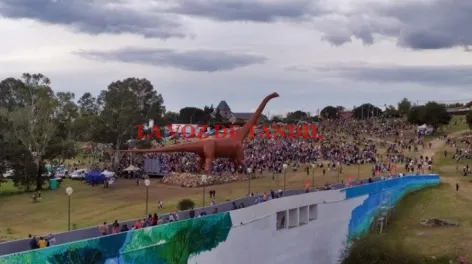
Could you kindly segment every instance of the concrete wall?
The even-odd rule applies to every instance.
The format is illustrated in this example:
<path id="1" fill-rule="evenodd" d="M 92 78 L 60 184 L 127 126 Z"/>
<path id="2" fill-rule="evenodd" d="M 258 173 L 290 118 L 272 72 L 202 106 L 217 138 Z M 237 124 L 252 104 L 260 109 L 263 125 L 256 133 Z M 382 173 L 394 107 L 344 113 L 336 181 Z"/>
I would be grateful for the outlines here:
<path id="1" fill-rule="evenodd" d="M 359 235 L 366 231 L 375 214 L 379 212 L 379 207 L 392 205 L 408 192 L 440 183 L 438 175 L 404 177 L 341 190 L 308 193 L 274 200 L 228 213 L 222 213 L 201 218 L 180 221 L 175 223 L 65 244 L 43 249 L 19 253 L 0 257 L 0 264 L 31 263 L 66 263 L 70 259 L 75 259 L 75 263 L 171 263 L 175 264 L 196 263 L 214 264 L 265 263 L 315 263 L 328 264 L 337 262 L 340 252 L 352 237 Z M 281 226 L 281 217 L 285 215 L 285 226 Z"/>
<path id="2" fill-rule="evenodd" d="M 99 237 L 98 227 L 90 227 L 86 228 L 80 229 L 54 234 L 58 244 L 62 244 L 85 239 L 89 239 Z M 0 243 L 0 256 L 15 253 L 29 250 L 29 239 L 20 239 L 22 240 L 9 241 Z M 250 206 L 254 204 L 255 197 L 249 197 L 245 198 L 234 200 L 238 205 L 242 203 L 246 206 Z M 230 202 L 222 203 L 217 205 L 218 212 L 226 212 L 232 209 L 232 201 Z M 305 192 L 302 190 L 286 190 L 285 196 L 297 195 Z M 207 213 L 211 213 L 213 208 L 208 207 L 204 208 L 199 208 L 195 210 L 197 216 L 201 211 L 206 211 Z M 137 219 L 133 219 L 120 222 L 120 224 L 127 224 L 129 228 L 134 225 Z M 186 219 L 189 215 L 189 211 L 178 212 L 180 219 Z M 163 217 L 168 217 L 168 214 L 159 215 Z"/>

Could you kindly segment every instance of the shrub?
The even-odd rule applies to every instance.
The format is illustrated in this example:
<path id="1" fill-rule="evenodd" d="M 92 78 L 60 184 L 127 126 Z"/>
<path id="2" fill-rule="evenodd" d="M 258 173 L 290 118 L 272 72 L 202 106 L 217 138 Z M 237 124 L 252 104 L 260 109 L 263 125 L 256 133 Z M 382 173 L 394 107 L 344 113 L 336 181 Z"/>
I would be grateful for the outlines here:
<path id="1" fill-rule="evenodd" d="M 193 208 L 194 208 L 195 204 L 191 199 L 182 199 L 177 205 L 178 210 L 181 211 L 189 210 Z"/>

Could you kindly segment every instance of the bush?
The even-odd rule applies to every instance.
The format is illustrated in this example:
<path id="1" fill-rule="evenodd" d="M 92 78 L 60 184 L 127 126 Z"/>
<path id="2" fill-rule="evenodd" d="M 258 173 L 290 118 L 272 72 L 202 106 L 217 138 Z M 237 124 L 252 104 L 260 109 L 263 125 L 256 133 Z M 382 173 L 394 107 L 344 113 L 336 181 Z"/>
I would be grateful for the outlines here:
<path id="1" fill-rule="evenodd" d="M 449 263 L 449 260 L 456 258 L 440 257 L 435 259 L 431 258 L 427 258 L 416 253 L 406 247 L 403 243 L 391 241 L 381 235 L 374 234 L 370 234 L 361 239 L 354 241 L 350 248 L 346 249 L 341 258 L 341 264 L 421 264 L 444 264 Z"/>
<path id="2" fill-rule="evenodd" d="M 193 208 L 194 208 L 195 204 L 191 199 L 182 199 L 177 205 L 178 210 L 181 211 L 189 210 Z"/>

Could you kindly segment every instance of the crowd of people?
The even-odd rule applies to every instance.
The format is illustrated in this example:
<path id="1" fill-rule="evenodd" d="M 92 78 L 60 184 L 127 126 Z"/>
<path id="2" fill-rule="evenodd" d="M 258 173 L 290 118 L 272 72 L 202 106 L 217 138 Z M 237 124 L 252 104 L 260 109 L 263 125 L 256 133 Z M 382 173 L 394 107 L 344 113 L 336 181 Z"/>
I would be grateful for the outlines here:
<path id="1" fill-rule="evenodd" d="M 254 137 L 245 141 L 245 167 L 235 167 L 232 161 L 228 159 L 216 159 L 213 164 L 213 172 L 208 184 L 224 183 L 246 179 L 250 176 L 247 167 L 256 177 L 264 172 L 275 175 L 283 172 L 283 165 L 287 164 L 291 170 L 296 171 L 307 164 L 314 164 L 318 167 L 336 168 L 338 166 L 358 164 L 371 164 L 375 172 L 377 167 L 384 171 L 389 170 L 390 164 L 411 163 L 412 159 L 407 154 L 412 152 L 419 151 L 420 146 L 424 146 L 422 135 L 414 135 L 405 136 L 406 132 L 410 134 L 413 127 L 403 120 L 386 120 L 334 120 L 323 122 L 318 129 L 323 135 L 322 141 L 310 138 L 284 138 L 270 139 Z M 193 153 L 147 153 L 145 154 L 132 154 L 124 155 L 121 159 L 118 172 L 131 165 L 143 168 L 145 159 L 156 159 L 161 165 L 160 174 L 165 175 L 163 182 L 187 187 L 195 187 L 203 185 L 200 178 L 194 176 L 198 169 L 198 156 Z M 381 156 L 377 150 L 382 147 L 387 149 L 386 157 Z M 181 143 L 178 139 L 173 144 Z"/>
<path id="2" fill-rule="evenodd" d="M 46 248 L 47 247 L 53 246 L 56 244 L 56 240 L 54 236 L 51 234 L 50 234 L 45 237 L 42 236 L 40 237 L 39 238 L 35 236 L 30 234 L 29 237 L 29 243 L 30 249 Z"/>
<path id="3" fill-rule="evenodd" d="M 289 168 L 294 171 L 304 169 L 308 175 L 312 166 L 323 168 L 324 175 L 328 169 L 357 164 L 370 164 L 372 168 L 372 176 L 378 176 L 380 172 L 388 172 L 384 179 L 392 178 L 398 165 L 403 166 L 405 172 L 423 173 L 427 170 L 432 171 L 432 157 L 411 157 L 422 148 L 432 147 L 424 144 L 423 135 L 411 133 L 411 127 L 404 121 L 375 121 L 337 120 L 322 123 L 323 142 L 316 139 L 291 139 L 287 138 L 271 139 L 249 139 L 244 142 L 245 148 L 245 168 L 236 168 L 230 160 L 224 159 L 216 159 L 213 165 L 213 174 L 207 176 L 207 184 L 212 184 L 240 180 L 250 177 L 256 177 L 265 173 L 279 174 L 283 172 L 283 164 L 288 164 Z M 163 183 L 176 184 L 188 187 L 196 187 L 201 186 L 200 177 L 196 177 L 198 157 L 192 153 L 149 153 L 140 155 L 136 154 L 123 155 L 119 165 L 118 174 L 123 173 L 123 169 L 131 165 L 142 168 L 145 159 L 158 159 L 162 167 L 162 174 L 168 175 L 164 178 Z M 108 235 L 151 226 L 179 221 L 179 214 L 175 212 L 162 217 L 155 213 L 138 220 L 130 226 L 125 223 L 120 224 L 116 219 L 111 226 L 105 222 L 97 228 L 100 235 Z M 55 238 L 51 235 L 38 238 L 30 236 L 30 245 L 32 249 L 50 246 L 55 244 Z M 260 194 L 251 192 L 250 196 L 256 196 L 255 204 L 284 196 L 282 190 L 276 191 L 271 190 Z M 197 215 L 193 209 L 189 213 L 190 218 L 205 216 L 209 213 L 218 213 L 214 190 L 210 190 L 210 208 L 208 212 L 204 211 Z M 463 141 L 470 149 L 458 148 L 453 156 L 454 159 L 471 158 L 470 141 Z M 350 186 L 372 182 L 372 177 L 367 180 L 350 182 Z M 233 202 L 232 206 L 233 210 L 245 207 L 244 203 L 237 204 Z M 331 188 L 329 184 L 317 190 L 327 190 Z M 455 141 L 447 140 L 448 144 L 454 147 Z M 162 200 L 158 204 L 162 209 Z M 181 143 L 178 139 L 173 144 Z M 380 155 L 379 148 L 384 150 Z M 306 192 L 310 191 L 307 186 Z"/>
<path id="4" fill-rule="evenodd" d="M 125 222 L 121 224 L 116 220 L 110 225 L 105 222 L 98 226 L 98 233 L 101 235 L 106 235 L 115 234 L 148 227 L 175 222 L 181 220 L 178 212 L 173 212 L 164 216 L 160 216 L 156 213 L 150 214 L 145 218 L 136 220 L 130 228 Z M 252 193 L 248 195 L 251 197 L 255 197 L 254 204 L 259 204 L 274 199 L 283 197 L 283 191 L 281 190 L 276 191 L 272 190 L 262 193 Z M 209 195 L 212 200 L 210 202 L 210 208 L 206 209 L 212 214 L 216 214 L 219 213 L 216 201 L 216 191 L 210 189 Z M 207 210 L 203 210 L 197 215 L 193 207 L 189 212 L 189 219 L 207 216 L 208 214 Z M 235 210 L 247 207 L 243 202 L 239 202 L 239 204 L 233 201 L 231 206 L 231 210 Z"/>

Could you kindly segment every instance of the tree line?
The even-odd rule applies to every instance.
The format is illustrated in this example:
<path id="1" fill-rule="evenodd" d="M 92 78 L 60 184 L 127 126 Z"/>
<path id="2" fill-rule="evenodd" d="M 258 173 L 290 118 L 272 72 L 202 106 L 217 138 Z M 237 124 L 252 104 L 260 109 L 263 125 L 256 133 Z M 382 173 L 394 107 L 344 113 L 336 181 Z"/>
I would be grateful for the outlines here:
<path id="1" fill-rule="evenodd" d="M 19 78 L 12 77 L 4 79 L 0 83 L 0 174 L 12 169 L 14 173 L 13 181 L 18 188 L 28 190 L 33 186 L 40 190 L 46 178 L 41 176 L 44 170 L 45 161 L 61 163 L 66 159 L 74 158 L 80 150 L 76 142 L 88 142 L 91 147 L 88 151 L 95 157 L 93 153 L 103 153 L 103 145 L 116 150 L 130 147 L 130 144 L 138 144 L 137 147 L 150 147 L 149 142 L 141 142 L 129 141 L 137 137 L 137 125 L 147 123 L 151 120 L 160 127 L 172 123 L 187 123 L 211 125 L 228 122 L 212 105 L 200 107 L 190 106 L 182 108 L 179 112 L 166 111 L 164 100 L 149 80 L 132 77 L 112 82 L 95 96 L 88 92 L 78 97 L 73 93 L 66 91 L 56 92 L 52 90 L 50 79 L 42 74 L 25 73 Z M 388 106 L 384 111 L 368 102 L 352 109 L 354 119 L 407 117 L 410 122 L 417 124 L 426 123 L 436 128 L 450 120 L 450 116 L 445 110 L 445 106 L 432 102 L 420 107 L 414 106 L 405 97 L 396 107 Z M 315 122 L 326 119 L 335 119 L 342 118 L 343 107 L 327 106 L 317 115 L 299 110 L 288 113 L 284 116 L 273 116 L 267 121 L 274 122 L 296 123 L 300 121 Z M 108 157 L 115 166 L 120 159 L 119 152 L 111 152 L 115 154 Z"/>

